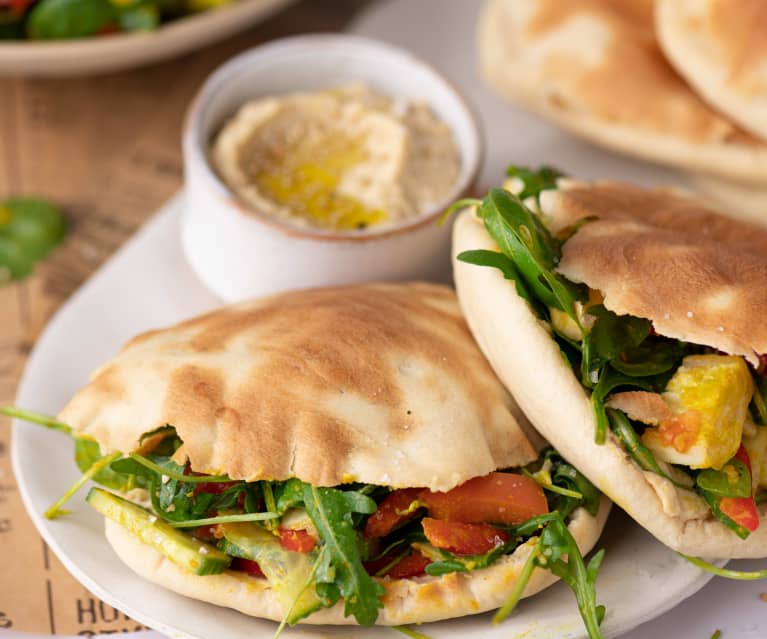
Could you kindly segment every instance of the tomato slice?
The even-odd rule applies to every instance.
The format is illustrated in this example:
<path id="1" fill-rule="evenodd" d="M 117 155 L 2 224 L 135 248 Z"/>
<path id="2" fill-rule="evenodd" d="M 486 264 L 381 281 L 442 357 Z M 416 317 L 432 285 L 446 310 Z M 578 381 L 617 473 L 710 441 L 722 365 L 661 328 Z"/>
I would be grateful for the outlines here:
<path id="1" fill-rule="evenodd" d="M 244 572 L 251 576 L 264 578 L 265 576 L 257 562 L 242 558 L 234 558 L 231 565 L 231 569 L 234 570 Z"/>
<path id="2" fill-rule="evenodd" d="M 445 521 L 426 517 L 421 521 L 424 533 L 430 543 L 434 546 L 459 554 L 483 554 L 509 541 L 510 535 L 505 531 L 487 524 L 470 524 L 453 521 Z"/>
<path id="3" fill-rule="evenodd" d="M 425 504 L 431 516 L 437 519 L 469 523 L 501 523 L 513 525 L 519 524 L 535 516 L 548 513 L 548 505 L 542 487 L 532 479 L 523 475 L 510 473 L 493 472 L 485 476 L 471 479 L 445 493 L 433 492 L 425 489 L 418 495 L 418 499 Z"/>
<path id="4" fill-rule="evenodd" d="M 369 517 L 365 525 L 364 536 L 369 539 L 384 537 L 390 533 L 396 528 L 417 516 L 419 512 L 415 511 L 405 514 L 412 502 L 417 500 L 423 489 L 415 488 L 395 490 L 385 497 L 378 506 L 377 510 Z"/>
<path id="5" fill-rule="evenodd" d="M 279 528 L 278 532 L 279 534 L 281 546 L 287 550 L 303 553 L 307 553 L 315 548 L 317 541 L 307 530 L 303 529 L 294 530 L 290 529 Z"/>
<path id="6" fill-rule="evenodd" d="M 720 501 L 719 506 L 720 510 L 737 524 L 752 532 L 758 529 L 760 523 L 755 501 L 753 497 L 723 497 Z M 752 471 L 750 458 L 743 444 L 742 443 L 735 456 L 747 466 L 750 475 Z"/>

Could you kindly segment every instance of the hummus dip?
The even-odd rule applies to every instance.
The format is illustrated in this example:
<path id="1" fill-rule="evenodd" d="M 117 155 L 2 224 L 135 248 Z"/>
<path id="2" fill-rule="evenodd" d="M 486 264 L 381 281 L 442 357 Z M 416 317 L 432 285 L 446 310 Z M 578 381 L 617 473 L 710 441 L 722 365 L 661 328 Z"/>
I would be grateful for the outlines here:
<path id="1" fill-rule="evenodd" d="M 230 188 L 252 209 L 301 226 L 330 230 L 348 230 L 395 224 L 428 211 L 446 198 L 459 176 L 460 158 L 450 129 L 422 102 L 399 102 L 373 92 L 366 87 L 354 85 L 331 90 L 256 99 L 245 104 L 225 125 L 213 143 L 211 154 L 215 169 Z"/>

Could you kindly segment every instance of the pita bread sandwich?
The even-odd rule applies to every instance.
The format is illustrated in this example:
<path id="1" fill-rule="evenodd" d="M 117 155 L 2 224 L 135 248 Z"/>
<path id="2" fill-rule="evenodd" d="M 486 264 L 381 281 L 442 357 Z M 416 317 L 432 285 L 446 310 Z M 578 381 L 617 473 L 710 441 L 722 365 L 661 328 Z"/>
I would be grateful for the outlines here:
<path id="1" fill-rule="evenodd" d="M 563 178 L 549 168 L 539 172 L 512 168 L 505 189 L 493 189 L 485 200 L 461 213 L 454 231 L 454 275 L 461 306 L 477 342 L 534 426 L 605 494 L 666 545 L 686 555 L 721 558 L 767 557 L 767 382 L 765 364 L 767 349 L 767 229 L 724 217 L 692 196 L 667 189 L 644 189 L 616 182 L 584 182 Z"/>
<path id="2" fill-rule="evenodd" d="M 483 77 L 496 91 L 545 117 L 574 134 L 601 145 L 649 160 L 746 181 L 767 181 L 767 145 L 739 128 L 736 124 L 707 105 L 668 64 L 656 41 L 652 0 L 489 0 L 481 14 L 478 30 L 479 63 Z"/>
<path id="3" fill-rule="evenodd" d="M 677 70 L 711 105 L 725 113 L 743 127 L 762 139 L 767 139 L 767 4 L 762 0 L 659 0 L 655 13 L 658 38 L 665 54 Z"/>
<path id="4" fill-rule="evenodd" d="M 597 542 L 610 506 L 581 474 L 549 448 L 539 451 L 540 438 L 535 435 L 473 341 L 451 288 L 419 283 L 370 285 L 292 292 L 234 306 L 135 338 L 70 401 L 55 424 L 68 426 L 80 446 L 96 446 L 97 464 L 83 464 L 90 476 L 115 492 L 93 487 L 87 501 L 106 517 L 106 537 L 119 557 L 139 575 L 186 596 L 238 610 L 246 614 L 290 623 L 386 625 L 431 621 L 481 612 L 538 592 L 562 576 L 578 590 L 584 617 L 597 634 L 601 614 L 592 590 L 601 553 L 586 566 L 581 556 Z"/>

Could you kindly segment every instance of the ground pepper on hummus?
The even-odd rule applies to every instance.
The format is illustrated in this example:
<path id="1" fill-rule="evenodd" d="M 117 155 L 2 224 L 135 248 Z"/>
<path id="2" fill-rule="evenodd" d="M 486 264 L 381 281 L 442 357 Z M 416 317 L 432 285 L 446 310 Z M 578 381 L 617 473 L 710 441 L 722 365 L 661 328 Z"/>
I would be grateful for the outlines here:
<path id="1" fill-rule="evenodd" d="M 376 93 L 364 86 L 354 85 L 325 91 L 255 99 L 243 105 L 235 116 L 227 122 L 213 143 L 211 154 L 215 169 L 230 188 L 252 209 L 286 220 L 293 224 L 329 230 L 349 230 L 388 225 L 419 215 L 445 199 L 458 178 L 461 161 L 450 127 L 437 118 L 427 104 L 419 101 L 401 102 Z"/>

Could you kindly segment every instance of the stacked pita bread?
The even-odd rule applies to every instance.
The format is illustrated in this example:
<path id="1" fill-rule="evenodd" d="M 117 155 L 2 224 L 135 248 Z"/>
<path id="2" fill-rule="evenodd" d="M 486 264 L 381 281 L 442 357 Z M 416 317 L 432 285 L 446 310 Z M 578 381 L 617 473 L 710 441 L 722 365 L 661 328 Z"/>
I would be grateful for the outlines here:
<path id="1" fill-rule="evenodd" d="M 541 442 L 475 345 L 451 289 L 431 284 L 380 285 L 293 292 L 229 307 L 178 325 L 139 336 L 94 374 L 91 382 L 73 398 L 60 415 L 77 433 L 97 440 L 103 451 L 136 451 L 143 434 L 171 423 L 184 444 L 175 454 L 188 459 L 193 471 L 250 481 L 298 478 L 317 487 L 356 482 L 394 487 L 425 487 L 441 492 L 494 470 L 524 465 L 536 459 Z M 484 570 L 404 579 L 381 579 L 385 592 L 378 624 L 424 622 L 481 612 L 501 605 L 533 549 L 525 542 Z M 122 560 L 141 576 L 189 597 L 236 609 L 250 615 L 279 620 L 286 614 L 266 580 L 233 571 L 203 577 L 188 573 L 109 519 L 106 536 Z M 605 499 L 595 518 L 579 507 L 568 525 L 584 554 L 596 543 L 610 507 Z M 353 623 L 341 604 L 315 612 L 301 623 Z M 524 594 L 533 595 L 556 580 L 548 571 L 536 570 Z"/>
<path id="2" fill-rule="evenodd" d="M 760 354 L 767 353 L 767 231 L 755 225 L 729 220 L 690 196 L 664 190 L 648 190 L 612 182 L 583 182 L 559 179 L 558 188 L 540 193 L 541 216 L 555 233 L 585 218 L 597 218 L 581 226 L 563 245 L 558 271 L 570 281 L 582 283 L 602 294 L 604 306 L 615 313 L 650 319 L 657 334 L 714 348 L 758 364 Z M 560 452 L 616 503 L 667 546 L 687 554 L 712 557 L 767 557 L 767 503 L 759 506 L 760 527 L 743 541 L 720 522 L 697 493 L 679 487 L 667 478 L 639 467 L 610 432 L 604 445 L 595 444 L 596 421 L 589 396 L 560 351 L 548 328 L 500 271 L 454 260 L 454 276 L 461 305 L 477 342 L 532 423 Z M 471 249 L 500 250 L 472 209 L 464 211 L 454 225 L 454 256 Z M 753 464 L 762 464 L 767 450 Z"/>
<path id="3" fill-rule="evenodd" d="M 656 14 L 657 33 L 665 54 L 674 66 L 706 101 L 761 139 L 767 139 L 767 4 L 762 0 L 658 0 Z"/>
<path id="4" fill-rule="evenodd" d="M 702 174 L 691 174 L 689 177 L 692 183 L 692 187 L 704 197 L 712 202 L 726 215 L 765 227 L 767 223 L 767 186 L 763 185 L 742 183 Z"/>
<path id="5" fill-rule="evenodd" d="M 665 52 L 673 52 L 673 61 L 702 93 L 696 93 L 668 62 L 655 37 L 654 0 L 489 0 L 480 19 L 478 36 L 481 72 L 493 88 L 575 134 L 619 151 L 662 163 L 754 183 L 767 184 L 767 152 L 765 112 L 764 30 L 731 18 L 712 35 L 689 27 L 689 6 L 711 5 L 711 12 L 734 14 L 747 4 L 763 23 L 764 8 L 761 0 L 668 0 L 660 2 L 658 20 Z M 762 40 L 746 51 L 719 44 L 738 40 L 748 27 L 747 37 Z M 719 88 L 735 73 L 738 79 L 723 93 Z M 722 95 L 722 100 L 707 102 L 709 94 Z M 722 49 L 721 55 L 707 54 Z"/>

